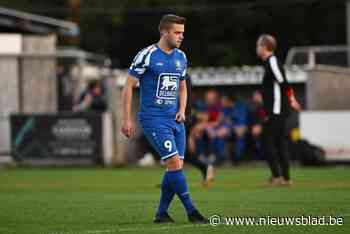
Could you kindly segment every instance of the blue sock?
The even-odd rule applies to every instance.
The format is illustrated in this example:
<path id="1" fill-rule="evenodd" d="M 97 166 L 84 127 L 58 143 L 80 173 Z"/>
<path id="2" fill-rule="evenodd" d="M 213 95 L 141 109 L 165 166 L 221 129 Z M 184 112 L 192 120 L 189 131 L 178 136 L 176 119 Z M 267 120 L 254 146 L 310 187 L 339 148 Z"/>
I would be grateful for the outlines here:
<path id="1" fill-rule="evenodd" d="M 173 190 L 169 181 L 169 174 L 168 172 L 164 172 L 166 173 L 164 174 L 161 186 L 161 195 L 159 207 L 157 213 L 157 215 L 161 216 L 167 213 L 168 208 L 175 194 L 175 193 Z"/>
<path id="2" fill-rule="evenodd" d="M 168 178 L 170 182 L 174 192 L 175 192 L 181 201 L 186 210 L 187 214 L 191 214 L 195 209 L 194 204 L 193 206 L 192 201 L 189 193 L 188 188 L 185 177 L 182 170 L 179 170 L 175 171 L 171 171 L 167 172 L 169 176 Z"/>

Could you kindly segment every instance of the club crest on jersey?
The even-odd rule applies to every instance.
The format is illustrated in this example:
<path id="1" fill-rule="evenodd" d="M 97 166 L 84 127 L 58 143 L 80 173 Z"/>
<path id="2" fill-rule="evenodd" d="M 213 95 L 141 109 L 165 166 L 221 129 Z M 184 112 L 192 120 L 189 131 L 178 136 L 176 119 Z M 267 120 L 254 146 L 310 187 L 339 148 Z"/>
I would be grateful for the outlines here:
<path id="1" fill-rule="evenodd" d="M 157 88 L 157 92 L 156 94 L 157 98 L 162 99 L 176 99 L 177 95 L 178 86 L 179 84 L 179 80 L 180 74 L 172 73 L 163 73 L 159 75 L 158 79 Z"/>

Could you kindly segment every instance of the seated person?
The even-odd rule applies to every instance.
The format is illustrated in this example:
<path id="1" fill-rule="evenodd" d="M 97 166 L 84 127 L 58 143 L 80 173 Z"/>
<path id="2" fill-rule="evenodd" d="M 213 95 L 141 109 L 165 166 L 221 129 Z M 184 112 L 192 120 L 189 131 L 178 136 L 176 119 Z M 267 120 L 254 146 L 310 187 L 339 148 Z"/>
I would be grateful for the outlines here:
<path id="1" fill-rule="evenodd" d="M 198 154 L 206 156 L 208 158 L 209 155 L 214 154 L 215 158 L 214 163 L 217 165 L 222 163 L 225 159 L 224 151 L 225 142 L 220 133 L 220 129 L 222 109 L 221 105 L 217 91 L 213 90 L 209 90 L 205 96 L 205 103 L 197 115 L 197 122 L 192 129 L 192 133 L 191 135 L 193 144 Z M 206 146 L 208 146 L 208 150 L 206 152 Z"/>
<path id="2" fill-rule="evenodd" d="M 104 96 L 103 93 L 102 85 L 101 85 L 100 81 L 96 80 L 91 82 L 90 82 L 86 91 L 85 91 L 81 94 L 79 99 L 79 103 L 77 104 L 73 107 L 73 111 L 78 112 L 83 111 L 87 111 L 102 112 L 106 111 L 107 107 L 106 101 Z"/>
<path id="3" fill-rule="evenodd" d="M 244 154 L 246 149 L 246 135 L 248 127 L 248 113 L 249 113 L 247 105 L 233 96 L 229 96 L 229 102 L 231 103 L 232 107 L 230 115 L 231 115 L 232 129 L 235 143 L 234 146 L 234 159 L 233 157 L 234 162 L 237 162 L 243 159 Z"/>
<path id="4" fill-rule="evenodd" d="M 263 125 L 263 122 L 267 115 L 263 107 L 263 102 L 262 93 L 258 90 L 253 93 L 252 98 L 251 120 L 251 124 L 250 131 L 252 137 L 253 149 L 253 159 L 255 159 L 259 160 L 263 159 L 263 155 L 261 141 L 261 137 Z"/>

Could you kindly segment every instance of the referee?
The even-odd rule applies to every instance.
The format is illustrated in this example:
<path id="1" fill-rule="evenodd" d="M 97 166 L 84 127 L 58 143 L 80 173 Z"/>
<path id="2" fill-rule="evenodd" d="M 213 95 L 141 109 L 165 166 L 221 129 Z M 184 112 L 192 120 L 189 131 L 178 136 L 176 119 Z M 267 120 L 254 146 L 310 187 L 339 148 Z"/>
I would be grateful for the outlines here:
<path id="1" fill-rule="evenodd" d="M 300 106 L 295 98 L 293 89 L 290 87 L 286 78 L 284 69 L 274 54 L 277 43 L 275 38 L 270 35 L 262 35 L 257 39 L 256 51 L 259 58 L 264 62 L 263 91 L 263 96 L 264 108 L 266 112 L 266 118 L 263 127 L 262 140 L 265 156 L 267 159 L 272 175 L 268 182 L 267 186 L 289 186 L 292 184 L 289 171 L 289 156 L 287 146 L 286 120 L 292 108 L 296 111 L 300 111 Z"/>

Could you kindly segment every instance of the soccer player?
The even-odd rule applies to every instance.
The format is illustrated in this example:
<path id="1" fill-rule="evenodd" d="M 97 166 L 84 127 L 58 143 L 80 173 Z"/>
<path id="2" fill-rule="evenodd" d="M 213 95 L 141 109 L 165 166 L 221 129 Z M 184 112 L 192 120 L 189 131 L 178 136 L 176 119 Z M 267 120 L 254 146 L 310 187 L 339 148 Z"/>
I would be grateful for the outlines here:
<path id="1" fill-rule="evenodd" d="M 290 179 L 289 166 L 289 157 L 287 147 L 286 120 L 290 112 L 290 107 L 297 111 L 300 111 L 300 105 L 295 98 L 293 90 L 288 83 L 283 66 L 278 61 L 274 53 L 277 43 L 275 38 L 270 35 L 263 35 L 258 38 L 256 46 L 256 51 L 258 56 L 264 63 L 264 67 L 265 73 L 263 79 L 263 103 L 265 111 L 267 115 L 263 124 L 262 143 L 271 172 L 272 176 L 268 182 L 268 186 L 276 186 L 283 185 L 290 186 L 292 183 Z"/>
<path id="2" fill-rule="evenodd" d="M 194 205 L 191 198 L 183 171 L 183 163 L 186 142 L 184 122 L 187 97 L 186 79 L 187 61 L 185 53 L 178 49 L 184 38 L 184 27 L 186 19 L 172 14 L 163 15 L 159 25 L 160 39 L 158 43 L 147 47 L 139 52 L 134 59 L 129 69 L 129 75 L 123 90 L 123 117 L 122 132 L 128 138 L 133 136 L 135 127 L 132 119 L 131 112 L 133 89 L 139 81 L 140 87 L 140 97 L 141 107 L 138 117 L 145 135 L 147 139 L 159 154 L 166 166 L 166 171 L 163 177 L 161 188 L 161 194 L 159 207 L 154 220 L 155 223 L 165 223 L 174 222 L 167 212 L 169 206 L 175 194 L 178 196 L 186 210 L 190 222 L 202 224 L 209 221 L 201 215 Z"/>

